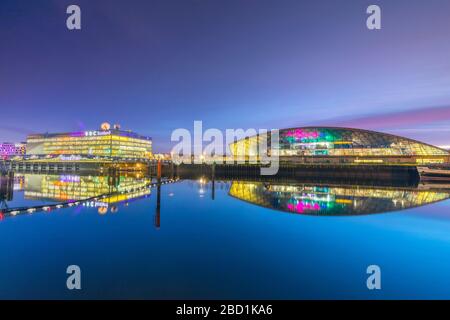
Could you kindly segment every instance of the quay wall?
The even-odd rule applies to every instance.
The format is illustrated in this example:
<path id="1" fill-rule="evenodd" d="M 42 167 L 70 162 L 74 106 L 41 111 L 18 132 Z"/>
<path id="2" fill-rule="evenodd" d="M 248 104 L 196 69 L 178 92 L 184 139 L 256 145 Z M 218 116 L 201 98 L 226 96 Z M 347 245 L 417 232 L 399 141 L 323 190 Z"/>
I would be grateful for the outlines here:
<path id="1" fill-rule="evenodd" d="M 178 176 L 182 178 L 205 176 L 209 177 L 214 175 L 216 179 L 243 178 L 261 178 L 266 180 L 271 178 L 314 179 L 322 179 L 381 180 L 414 182 L 419 180 L 416 166 L 392 165 L 371 165 L 367 164 L 361 165 L 319 164 L 297 164 L 281 163 L 278 172 L 275 176 L 261 176 L 261 165 L 255 164 L 218 164 L 214 165 L 202 164 L 183 164 L 177 165 L 166 160 L 161 166 L 161 176 Z M 62 172 L 81 174 L 94 172 L 105 173 L 112 169 L 122 171 L 144 172 L 152 176 L 157 176 L 157 161 L 152 161 L 138 164 L 134 163 L 106 162 L 72 162 L 68 161 L 54 162 L 47 162 L 43 161 L 35 162 L 28 160 L 26 161 L 4 161 L 0 164 L 4 169 L 17 172 L 41 172 L 45 173 Z"/>
<path id="2" fill-rule="evenodd" d="M 403 183 L 414 184 L 419 181 L 419 176 L 415 166 L 393 166 L 371 165 L 360 165 L 356 166 L 340 165 L 283 165 L 281 164 L 277 174 L 273 176 L 265 176 L 261 175 L 261 165 L 240 164 L 205 165 L 199 164 L 182 164 L 176 167 L 178 177 L 184 178 L 202 176 L 210 177 L 214 175 L 215 179 L 244 178 L 257 178 L 265 180 L 276 179 L 315 180 L 339 179 L 340 180 L 362 181 L 366 180 L 387 181 L 398 181 Z"/>

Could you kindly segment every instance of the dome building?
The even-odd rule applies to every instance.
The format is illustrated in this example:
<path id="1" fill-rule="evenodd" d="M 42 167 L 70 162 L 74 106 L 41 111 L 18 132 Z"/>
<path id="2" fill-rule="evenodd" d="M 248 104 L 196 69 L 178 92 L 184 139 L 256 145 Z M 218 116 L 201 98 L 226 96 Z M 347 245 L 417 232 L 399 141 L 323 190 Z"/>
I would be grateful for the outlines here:
<path id="1" fill-rule="evenodd" d="M 299 127 L 279 130 L 279 144 L 271 149 L 271 134 L 258 135 L 242 139 L 230 144 L 231 153 L 237 158 L 259 157 L 258 143 L 262 139 L 267 139 L 267 155 L 274 155 L 277 151 L 281 162 L 313 164 L 395 164 L 400 165 L 405 164 L 416 165 L 438 163 L 448 163 L 450 156 L 449 151 L 418 141 L 394 135 L 359 129 L 331 127 Z"/>

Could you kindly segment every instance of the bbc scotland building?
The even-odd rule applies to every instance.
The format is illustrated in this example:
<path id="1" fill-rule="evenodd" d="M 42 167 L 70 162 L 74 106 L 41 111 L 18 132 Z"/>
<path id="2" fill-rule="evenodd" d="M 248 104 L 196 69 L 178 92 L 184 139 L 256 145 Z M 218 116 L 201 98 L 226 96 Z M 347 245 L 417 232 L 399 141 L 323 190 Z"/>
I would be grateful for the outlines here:
<path id="1" fill-rule="evenodd" d="M 272 150 L 277 151 L 281 162 L 297 164 L 351 164 L 355 165 L 368 164 L 393 165 L 416 165 L 450 163 L 450 155 L 449 151 L 418 141 L 394 135 L 366 130 L 334 127 L 300 127 L 296 128 L 283 129 L 279 131 L 279 147 Z M 268 147 L 266 155 L 271 156 L 271 132 L 267 134 L 257 135 L 236 141 L 230 145 L 230 151 L 235 158 L 260 157 L 258 146 L 261 139 L 266 139 Z"/>
<path id="2" fill-rule="evenodd" d="M 122 131 L 118 129 L 111 129 L 108 124 L 103 130 L 63 133 L 54 133 L 34 134 L 27 136 L 27 156 L 57 156 L 75 159 L 82 158 L 86 159 L 95 158 L 104 158 L 121 160 L 125 159 L 136 160 L 147 160 L 152 158 L 152 139 L 129 131 Z"/>

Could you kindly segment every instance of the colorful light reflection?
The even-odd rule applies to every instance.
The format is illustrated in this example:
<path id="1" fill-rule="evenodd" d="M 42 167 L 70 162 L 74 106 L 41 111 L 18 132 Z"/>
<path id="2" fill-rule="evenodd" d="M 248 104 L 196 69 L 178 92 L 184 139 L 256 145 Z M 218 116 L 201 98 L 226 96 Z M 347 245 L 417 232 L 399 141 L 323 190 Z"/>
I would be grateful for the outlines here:
<path id="1" fill-rule="evenodd" d="M 306 210 L 311 211 L 320 211 L 321 207 L 319 204 L 320 203 L 315 202 L 311 203 L 300 200 L 296 204 L 292 203 L 288 203 L 287 206 L 288 210 L 292 211 L 293 212 L 302 213 Z"/>

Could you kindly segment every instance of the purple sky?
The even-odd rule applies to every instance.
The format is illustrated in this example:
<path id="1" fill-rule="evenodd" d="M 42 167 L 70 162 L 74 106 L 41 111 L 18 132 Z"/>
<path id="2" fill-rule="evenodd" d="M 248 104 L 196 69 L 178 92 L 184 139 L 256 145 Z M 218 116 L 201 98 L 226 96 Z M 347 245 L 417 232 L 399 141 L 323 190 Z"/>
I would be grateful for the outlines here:
<path id="1" fill-rule="evenodd" d="M 440 145 L 450 145 L 450 0 L 345 1 L 257 0 L 38 0 L 30 1 L 0 0 L 0 106 L 1 110 L 0 141 L 24 140 L 28 132 L 55 132 L 97 128 L 101 122 L 122 123 L 121 127 L 154 137 L 155 152 L 171 150 L 170 135 L 175 128 L 193 128 L 193 120 L 204 120 L 204 128 L 278 128 L 308 125 L 338 125 L 363 128 L 393 133 Z M 365 27 L 366 9 L 369 4 L 379 4 L 382 9 L 382 31 L 370 31 Z M 70 4 L 79 4 L 82 10 L 82 31 L 67 31 L 65 8 Z"/>

